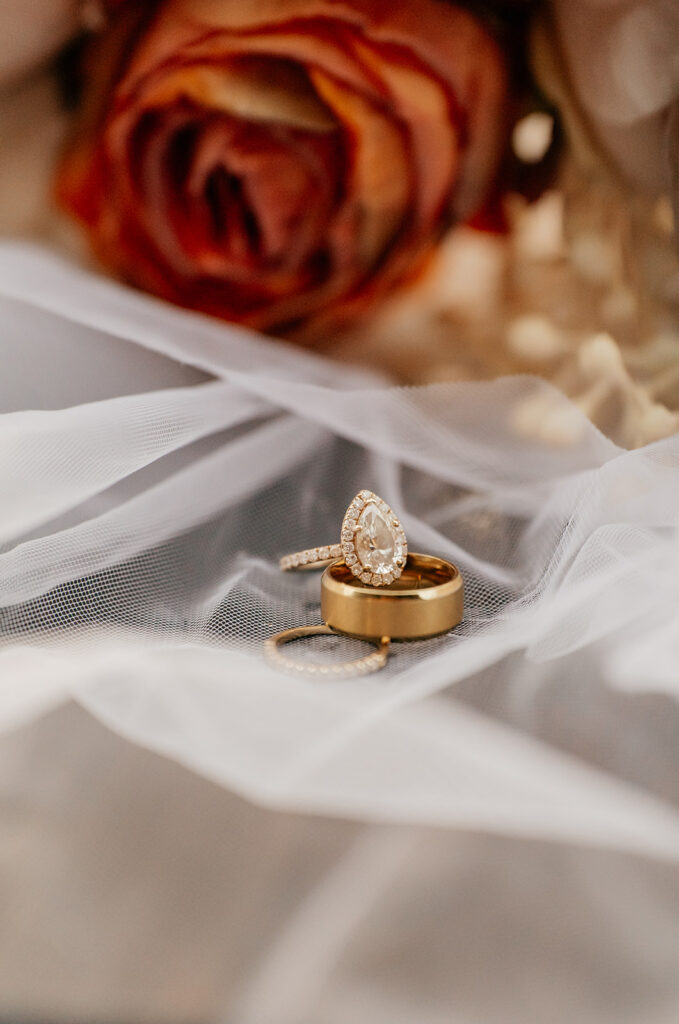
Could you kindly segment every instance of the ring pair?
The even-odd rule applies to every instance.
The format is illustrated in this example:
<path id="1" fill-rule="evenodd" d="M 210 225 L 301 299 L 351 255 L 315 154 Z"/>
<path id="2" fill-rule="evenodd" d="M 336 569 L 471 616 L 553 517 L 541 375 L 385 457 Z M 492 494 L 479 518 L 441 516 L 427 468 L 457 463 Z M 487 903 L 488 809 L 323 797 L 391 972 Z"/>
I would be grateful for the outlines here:
<path id="1" fill-rule="evenodd" d="M 353 499 L 344 516 L 339 543 L 294 553 L 281 559 L 280 566 L 284 571 L 324 568 L 321 584 L 321 612 L 324 625 L 304 626 L 278 633 L 266 642 L 266 654 L 278 666 L 297 673 L 342 677 L 368 674 L 385 666 L 391 640 L 411 640 L 428 638 L 446 633 L 461 621 L 463 612 L 463 582 L 459 570 L 449 562 L 433 556 L 409 553 L 405 534 L 398 518 L 387 504 L 373 492 L 363 490 Z M 280 648 L 293 641 L 316 635 L 342 635 L 372 642 L 377 650 L 358 660 L 334 665 L 295 662 L 284 655 Z"/>

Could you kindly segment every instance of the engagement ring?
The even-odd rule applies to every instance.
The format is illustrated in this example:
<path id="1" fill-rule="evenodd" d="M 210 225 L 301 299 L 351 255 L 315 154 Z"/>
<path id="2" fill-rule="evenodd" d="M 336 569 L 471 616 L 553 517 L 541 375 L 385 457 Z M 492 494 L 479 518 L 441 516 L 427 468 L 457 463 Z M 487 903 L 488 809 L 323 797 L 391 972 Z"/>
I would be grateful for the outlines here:
<path id="1" fill-rule="evenodd" d="M 352 501 L 346 511 L 341 528 L 340 543 L 309 549 L 284 556 L 280 561 L 280 568 L 285 571 L 324 568 L 341 558 L 350 572 L 363 583 L 375 587 L 387 586 L 400 577 L 406 564 L 408 552 L 406 536 L 398 518 L 387 503 L 372 491 L 362 490 Z"/>

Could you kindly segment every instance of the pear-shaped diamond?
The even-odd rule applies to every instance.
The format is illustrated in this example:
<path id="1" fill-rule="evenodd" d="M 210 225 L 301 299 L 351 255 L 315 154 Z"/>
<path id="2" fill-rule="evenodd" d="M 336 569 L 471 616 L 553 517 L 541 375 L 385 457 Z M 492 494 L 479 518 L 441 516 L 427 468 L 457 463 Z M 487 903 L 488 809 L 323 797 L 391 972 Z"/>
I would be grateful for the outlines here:
<path id="1" fill-rule="evenodd" d="M 407 545 L 405 535 L 398 519 L 387 504 L 372 492 L 361 491 L 348 508 L 343 524 L 343 536 L 352 535 L 351 541 L 344 545 L 345 557 L 355 559 L 358 563 L 350 562 L 353 574 L 358 575 L 355 570 L 360 569 L 362 580 L 379 586 L 386 585 L 400 576 L 407 558 Z"/>

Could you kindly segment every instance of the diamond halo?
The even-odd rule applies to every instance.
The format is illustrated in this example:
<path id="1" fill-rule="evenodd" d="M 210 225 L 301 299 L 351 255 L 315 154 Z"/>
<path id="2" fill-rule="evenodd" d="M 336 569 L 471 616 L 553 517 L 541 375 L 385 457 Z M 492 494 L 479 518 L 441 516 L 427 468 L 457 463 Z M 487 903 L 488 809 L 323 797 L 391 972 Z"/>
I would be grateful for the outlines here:
<path id="1" fill-rule="evenodd" d="M 398 518 L 388 504 L 372 491 L 361 490 L 347 508 L 342 524 L 341 533 L 342 555 L 352 574 L 362 582 L 374 586 L 387 586 L 400 576 L 405 566 L 408 552 L 406 536 Z"/>

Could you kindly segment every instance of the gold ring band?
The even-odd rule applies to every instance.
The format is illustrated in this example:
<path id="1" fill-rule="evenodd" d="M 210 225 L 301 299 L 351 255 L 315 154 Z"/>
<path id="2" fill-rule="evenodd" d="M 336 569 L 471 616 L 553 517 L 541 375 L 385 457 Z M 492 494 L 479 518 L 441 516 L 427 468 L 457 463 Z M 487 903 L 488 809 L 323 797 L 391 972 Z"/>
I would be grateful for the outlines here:
<path id="1" fill-rule="evenodd" d="M 463 581 L 459 570 L 451 563 L 437 557 L 410 553 L 401 576 L 388 587 L 379 590 L 362 584 L 342 561 L 335 562 L 326 569 L 321 580 L 321 614 L 326 624 L 338 632 L 365 639 L 384 636 L 394 640 L 422 639 L 447 633 L 463 619 Z"/>
<path id="2" fill-rule="evenodd" d="M 335 544 L 326 546 L 299 551 L 281 558 L 279 563 L 280 569 L 284 571 L 317 569 L 324 568 L 336 560 L 342 558 L 343 552 L 341 544 Z"/>
<path id="3" fill-rule="evenodd" d="M 324 568 L 342 557 L 351 574 L 366 584 L 376 587 L 386 587 L 399 577 L 406 563 L 408 549 L 405 534 L 398 518 L 388 504 L 372 491 L 362 490 L 355 497 L 347 508 L 342 522 L 340 542 L 336 544 L 307 549 L 284 556 L 278 561 L 282 571 Z"/>
<path id="4" fill-rule="evenodd" d="M 325 624 L 297 627 L 280 632 L 265 641 L 265 653 L 268 659 L 279 668 L 297 675 L 323 676 L 327 678 L 344 678 L 367 675 L 380 670 L 386 664 L 389 650 L 389 638 L 384 636 L 379 639 L 372 637 L 359 637 L 375 645 L 377 650 L 358 659 L 337 664 L 325 664 L 297 662 L 287 657 L 279 649 L 289 643 L 312 636 L 333 636 L 344 635 Z"/>

